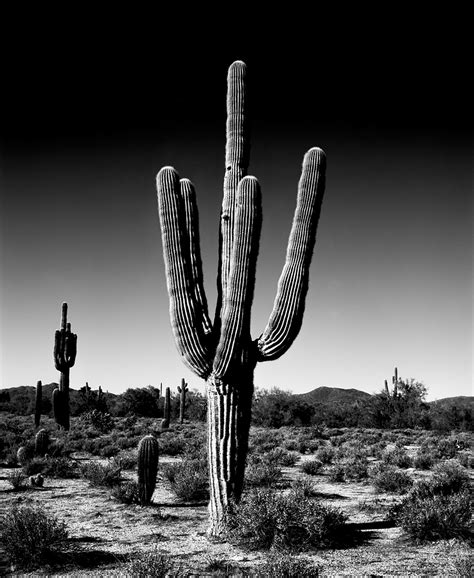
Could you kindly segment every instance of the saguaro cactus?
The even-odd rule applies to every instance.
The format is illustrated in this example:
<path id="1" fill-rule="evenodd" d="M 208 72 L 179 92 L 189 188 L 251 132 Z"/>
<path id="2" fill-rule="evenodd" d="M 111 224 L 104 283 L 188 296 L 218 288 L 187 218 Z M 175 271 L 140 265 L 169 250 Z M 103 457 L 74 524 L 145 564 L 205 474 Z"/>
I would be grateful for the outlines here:
<path id="1" fill-rule="evenodd" d="M 185 407 L 186 401 L 186 395 L 188 391 L 188 385 L 185 381 L 183 377 L 182 379 L 181 384 L 182 385 L 177 388 L 180 395 L 180 423 L 183 424 L 184 422 Z"/>
<path id="2" fill-rule="evenodd" d="M 49 443 L 49 436 L 47 430 L 42 429 L 37 432 L 35 439 L 35 454 L 40 456 L 44 456 L 47 452 Z"/>
<path id="3" fill-rule="evenodd" d="M 67 322 L 67 311 L 68 307 L 67 303 L 63 303 L 62 308 L 61 329 L 55 332 L 55 342 L 53 354 L 56 369 L 60 372 L 60 378 L 59 389 L 53 390 L 53 407 L 55 419 L 59 427 L 69 430 L 70 425 L 69 408 L 69 378 L 70 368 L 74 365 L 77 351 L 77 335 L 71 332 L 71 324 Z"/>
<path id="4" fill-rule="evenodd" d="M 194 186 L 188 179 L 180 179 L 173 167 L 163 167 L 157 175 L 158 204 L 170 307 L 171 323 L 178 350 L 187 366 L 207 382 L 208 414 L 208 448 L 210 472 L 210 520 L 209 535 L 217 537 L 224 531 L 226 511 L 230 501 L 240 499 L 243 484 L 249 432 L 254 369 L 257 362 L 275 359 L 287 351 L 300 330 L 309 278 L 309 270 L 324 191 L 325 175 L 325 154 L 320 148 L 312 148 L 305 154 L 298 188 L 297 203 L 284 266 L 280 278 L 272 312 L 266 327 L 258 339 L 251 340 L 250 324 L 261 223 L 261 199 L 259 183 L 255 177 L 247 175 L 250 149 L 245 62 L 237 61 L 230 66 L 228 73 L 227 112 L 227 129 L 224 190 L 220 222 L 218 281 L 218 296 L 214 323 L 210 321 L 204 289 L 199 242 L 198 217 Z"/>
<path id="5" fill-rule="evenodd" d="M 155 437 L 150 434 L 140 440 L 138 448 L 138 474 L 139 498 L 141 504 L 149 504 L 152 498 L 155 489 L 159 455 L 159 448 L 158 443 Z"/>
<path id="6" fill-rule="evenodd" d="M 40 424 L 41 419 L 42 405 L 42 383 L 41 381 L 37 381 L 35 397 L 35 427 L 38 428 Z"/>
<path id="7" fill-rule="evenodd" d="M 170 393 L 170 389 L 168 386 L 165 391 L 164 406 L 163 415 L 163 419 L 161 425 L 163 429 L 169 428 L 170 422 L 170 412 L 171 402 Z"/>

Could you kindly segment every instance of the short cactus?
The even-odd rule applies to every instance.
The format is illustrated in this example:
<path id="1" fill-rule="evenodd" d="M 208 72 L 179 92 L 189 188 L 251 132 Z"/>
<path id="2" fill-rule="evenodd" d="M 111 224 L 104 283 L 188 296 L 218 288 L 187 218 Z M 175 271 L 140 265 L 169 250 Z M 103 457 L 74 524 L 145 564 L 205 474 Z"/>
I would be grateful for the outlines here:
<path id="1" fill-rule="evenodd" d="M 42 408 L 42 383 L 41 381 L 37 381 L 35 397 L 35 426 L 37 429 L 40 425 Z"/>
<path id="2" fill-rule="evenodd" d="M 150 503 L 156 486 L 156 478 L 158 469 L 159 451 L 158 443 L 155 437 L 150 434 L 140 440 L 138 448 L 138 487 L 140 503 L 145 505 Z"/>
<path id="3" fill-rule="evenodd" d="M 162 429 L 166 429 L 169 428 L 170 424 L 170 408 L 171 406 L 170 389 L 171 388 L 167 387 L 165 393 L 164 403 L 163 418 L 161 425 Z"/>
<path id="4" fill-rule="evenodd" d="M 53 390 L 53 403 L 54 417 L 59 427 L 69 431 L 70 425 L 69 400 L 69 378 L 70 368 L 74 365 L 77 351 L 77 335 L 71 332 L 71 324 L 67 322 L 67 311 L 68 307 L 67 303 L 63 303 L 62 308 L 61 329 L 55 332 L 55 342 L 53 356 L 56 369 L 60 372 L 60 378 L 59 389 Z"/>
<path id="5" fill-rule="evenodd" d="M 44 429 L 40 429 L 37 433 L 35 437 L 35 454 L 39 456 L 43 456 L 47 453 L 49 444 L 49 437 L 48 432 Z"/>
<path id="6" fill-rule="evenodd" d="M 183 424 L 184 422 L 185 409 L 186 399 L 186 395 L 188 391 L 188 385 L 185 381 L 183 377 L 182 379 L 181 384 L 182 385 L 177 388 L 180 395 L 180 423 Z"/>

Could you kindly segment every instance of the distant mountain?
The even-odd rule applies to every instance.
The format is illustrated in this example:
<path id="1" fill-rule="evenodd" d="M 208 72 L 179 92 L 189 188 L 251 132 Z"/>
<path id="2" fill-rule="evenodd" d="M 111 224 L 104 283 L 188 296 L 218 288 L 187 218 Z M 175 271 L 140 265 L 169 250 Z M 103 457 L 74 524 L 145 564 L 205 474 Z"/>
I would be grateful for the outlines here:
<path id="1" fill-rule="evenodd" d="M 311 404 L 322 403 L 322 404 L 335 403 L 353 403 L 357 401 L 365 401 L 372 397 L 369 393 L 359 390 L 353 388 L 349 389 L 321 386 L 309 392 L 301 394 L 295 394 L 296 397 Z"/>
<path id="2" fill-rule="evenodd" d="M 459 407 L 462 406 L 462 407 L 474 409 L 474 396 L 457 396 L 455 397 L 449 397 L 429 402 L 428 401 L 429 405 L 434 406 L 445 409 L 450 406 L 455 405 Z"/>

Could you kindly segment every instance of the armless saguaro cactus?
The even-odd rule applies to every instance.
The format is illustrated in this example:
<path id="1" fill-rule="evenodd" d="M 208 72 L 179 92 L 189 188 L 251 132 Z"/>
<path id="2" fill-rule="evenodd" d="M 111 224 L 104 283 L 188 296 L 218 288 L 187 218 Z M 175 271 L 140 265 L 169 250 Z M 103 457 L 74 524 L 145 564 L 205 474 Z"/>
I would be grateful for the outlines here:
<path id="1" fill-rule="evenodd" d="M 247 175 L 250 148 L 247 106 L 246 64 L 238 60 L 230 66 L 228 74 L 226 159 L 223 200 L 220 220 L 218 282 L 218 296 L 214 324 L 209 317 L 204 288 L 199 244 L 198 217 L 194 187 L 188 179 L 180 179 L 173 167 L 163 167 L 157 175 L 158 204 L 170 307 L 171 322 L 178 350 L 187 366 L 207 382 L 208 416 L 208 451 L 210 474 L 210 526 L 208 532 L 211 537 L 220 537 L 225 529 L 226 511 L 231 500 L 239 501 L 242 490 L 250 424 L 254 369 L 257 362 L 276 359 L 288 350 L 300 330 L 309 278 L 309 270 L 324 191 L 325 173 L 325 154 L 320 148 L 312 148 L 305 154 L 298 188 L 297 203 L 284 266 L 280 278 L 272 312 L 266 327 L 258 339 L 252 340 L 250 333 L 250 319 L 262 216 L 260 188 L 257 178 Z"/>
<path id="2" fill-rule="evenodd" d="M 185 381 L 183 377 L 182 379 L 181 384 L 182 385 L 177 388 L 180 395 L 180 423 L 183 424 L 184 422 L 185 407 L 186 401 L 186 395 L 188 391 L 188 385 Z"/>
<path id="3" fill-rule="evenodd" d="M 71 324 L 67 322 L 67 311 L 68 307 L 67 303 L 63 303 L 62 308 L 61 329 L 55 332 L 55 342 L 53 355 L 56 369 L 60 372 L 60 378 L 59 389 L 53 390 L 53 407 L 55 419 L 59 427 L 69 431 L 70 424 L 69 403 L 69 378 L 70 368 L 74 365 L 77 351 L 77 335 L 71 332 Z"/>
<path id="4" fill-rule="evenodd" d="M 159 448 L 158 443 L 155 437 L 150 434 L 140 440 L 138 448 L 138 462 L 137 466 L 139 498 L 142 505 L 149 504 L 152 498 L 155 489 L 158 466 L 159 454 Z"/>
<path id="5" fill-rule="evenodd" d="M 166 386 L 164 401 L 163 419 L 161 425 L 161 429 L 166 429 L 170 427 L 171 399 L 170 388 Z"/>
<path id="6" fill-rule="evenodd" d="M 35 427 L 38 428 L 40 424 L 41 419 L 42 407 L 42 383 L 41 381 L 37 381 L 35 397 Z"/>

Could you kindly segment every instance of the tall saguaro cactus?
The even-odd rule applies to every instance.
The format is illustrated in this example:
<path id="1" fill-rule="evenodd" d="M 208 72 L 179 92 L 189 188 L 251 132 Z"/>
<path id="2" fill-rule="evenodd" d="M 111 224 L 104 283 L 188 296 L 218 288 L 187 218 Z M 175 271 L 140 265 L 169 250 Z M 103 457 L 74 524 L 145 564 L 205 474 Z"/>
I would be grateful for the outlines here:
<path id="1" fill-rule="evenodd" d="M 178 350 L 187 366 L 207 382 L 208 416 L 208 446 L 210 477 L 210 536 L 219 537 L 225 529 L 226 511 L 231 500 L 239 501 L 242 491 L 249 433 L 254 369 L 257 362 L 276 359 L 288 350 L 300 330 L 309 278 L 309 270 L 324 191 L 325 175 L 325 154 L 320 148 L 312 148 L 305 154 L 298 188 L 296 208 L 284 265 L 268 324 L 258 339 L 252 340 L 250 333 L 250 320 L 262 217 L 260 187 L 256 178 L 247 174 L 250 147 L 247 105 L 246 64 L 238 60 L 230 66 L 228 73 L 226 151 L 223 201 L 220 220 L 218 282 L 218 296 L 214 323 L 210 320 L 205 296 L 199 242 L 198 217 L 194 186 L 188 179 L 180 179 L 173 167 L 163 167 L 157 175 L 158 204 L 170 307 L 171 322 Z"/>
<path id="2" fill-rule="evenodd" d="M 171 404 L 171 397 L 170 388 L 166 386 L 164 401 L 163 419 L 161 425 L 161 429 L 165 429 L 169 428 L 170 424 Z"/>
<path id="3" fill-rule="evenodd" d="M 42 381 L 37 381 L 35 396 L 35 427 L 38 428 L 40 424 L 41 419 L 42 407 Z"/>
<path id="4" fill-rule="evenodd" d="M 70 368 L 74 365 L 77 351 L 77 335 L 71 332 L 71 324 L 67 322 L 67 313 L 68 307 L 67 303 L 62 303 L 61 329 L 55 332 L 55 342 L 53 354 L 55 366 L 60 373 L 60 378 L 59 389 L 53 390 L 53 407 L 55 419 L 59 427 L 69 431 L 70 424 L 69 403 L 69 380 Z"/>
<path id="5" fill-rule="evenodd" d="M 181 384 L 182 385 L 177 388 L 180 395 L 180 423 L 183 424 L 184 422 L 185 407 L 186 401 L 186 395 L 188 391 L 188 385 L 185 380 L 186 379 L 182 378 Z"/>

